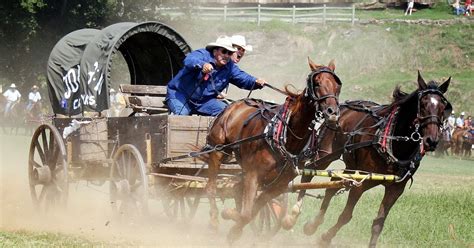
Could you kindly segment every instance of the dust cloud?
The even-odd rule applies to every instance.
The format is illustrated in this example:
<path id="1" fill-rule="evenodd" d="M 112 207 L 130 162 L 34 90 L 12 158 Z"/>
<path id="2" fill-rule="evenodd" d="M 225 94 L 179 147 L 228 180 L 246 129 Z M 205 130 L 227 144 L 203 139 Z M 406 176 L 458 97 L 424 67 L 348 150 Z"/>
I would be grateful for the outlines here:
<path id="1" fill-rule="evenodd" d="M 219 230 L 215 233 L 208 228 L 208 216 L 209 206 L 207 199 L 203 199 L 194 218 L 188 223 L 170 220 L 165 214 L 161 201 L 154 199 L 150 199 L 150 216 L 145 219 L 135 220 L 115 218 L 109 204 L 108 183 L 101 185 L 96 183 L 82 181 L 70 183 L 68 205 L 65 210 L 55 210 L 44 214 L 34 208 L 30 197 L 27 171 L 28 151 L 31 137 L 25 136 L 12 136 L 0 134 L 0 159 L 0 200 L 0 229 L 4 231 L 25 231 L 57 233 L 74 236 L 112 246 L 192 247 L 222 247 L 228 246 L 225 236 L 232 225 L 231 221 L 220 220 Z M 296 237 L 292 237 L 290 232 L 285 231 L 270 240 L 263 240 L 259 237 L 254 236 L 251 227 L 247 226 L 244 230 L 243 238 L 234 245 L 246 247 L 295 247 L 311 245 L 313 238 L 307 238 L 300 240 Z M 227 200 L 226 205 L 234 202 Z"/>

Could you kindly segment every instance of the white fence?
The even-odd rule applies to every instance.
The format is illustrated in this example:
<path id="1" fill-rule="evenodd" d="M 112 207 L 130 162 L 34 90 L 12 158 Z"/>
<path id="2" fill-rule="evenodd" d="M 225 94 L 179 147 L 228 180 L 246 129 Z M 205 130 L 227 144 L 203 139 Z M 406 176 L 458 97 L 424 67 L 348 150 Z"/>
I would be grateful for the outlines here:
<path id="1" fill-rule="evenodd" d="M 158 8 L 157 10 L 160 15 L 167 15 L 173 18 L 181 16 L 191 15 L 191 17 L 200 18 L 208 20 L 235 21 L 243 21 L 256 22 L 258 26 L 264 21 L 268 21 L 275 19 L 295 24 L 298 23 L 320 23 L 325 24 L 328 22 L 349 22 L 353 25 L 357 19 L 355 15 L 355 8 L 353 4 L 351 7 L 329 7 L 325 5 L 321 7 L 314 7 L 298 8 L 294 6 L 292 8 L 276 7 L 263 7 L 259 5 L 255 7 L 227 7 L 226 5 L 223 7 L 196 7 L 187 10 L 180 8 Z"/>

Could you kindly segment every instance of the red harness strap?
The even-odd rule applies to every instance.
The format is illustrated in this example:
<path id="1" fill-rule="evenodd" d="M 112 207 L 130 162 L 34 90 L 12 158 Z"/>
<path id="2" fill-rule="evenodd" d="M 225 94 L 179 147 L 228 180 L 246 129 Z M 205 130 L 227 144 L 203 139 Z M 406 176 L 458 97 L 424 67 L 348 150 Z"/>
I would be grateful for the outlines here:
<path id="1" fill-rule="evenodd" d="M 387 142 L 387 138 L 390 132 L 392 122 L 394 117 L 397 110 L 397 108 L 393 108 L 393 109 L 390 115 L 389 121 L 386 126 L 385 128 L 381 147 L 382 151 L 386 151 L 387 150 L 386 148 Z"/>
<path id="2" fill-rule="evenodd" d="M 281 120 L 278 121 L 277 125 L 276 130 L 274 133 L 273 138 L 276 144 L 280 144 L 279 139 L 283 131 L 284 125 L 284 121 L 286 120 L 289 107 L 289 104 L 291 99 L 288 96 L 283 107 L 281 115 Z"/>

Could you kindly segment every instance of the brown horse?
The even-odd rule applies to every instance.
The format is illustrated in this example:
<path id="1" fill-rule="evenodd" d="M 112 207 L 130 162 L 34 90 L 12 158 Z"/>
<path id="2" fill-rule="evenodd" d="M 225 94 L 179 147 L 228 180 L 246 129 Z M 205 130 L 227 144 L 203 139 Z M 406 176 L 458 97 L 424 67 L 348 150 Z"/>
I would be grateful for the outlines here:
<path id="1" fill-rule="evenodd" d="M 301 167 L 309 155 L 314 138 L 314 121 L 323 118 L 333 124 L 337 123 L 339 112 L 338 98 L 341 87 L 341 82 L 334 72 L 336 66 L 332 60 L 328 66 L 317 65 L 308 58 L 308 62 L 311 70 L 307 80 L 307 86 L 301 94 L 290 93 L 288 87 L 284 90 L 289 96 L 283 105 L 269 106 L 257 100 L 249 99 L 238 101 L 228 106 L 215 120 L 209 132 L 207 139 L 207 144 L 203 151 L 210 151 L 206 160 L 209 165 L 208 175 L 209 179 L 206 189 L 210 202 L 211 227 L 217 228 L 217 219 L 218 211 L 215 199 L 216 191 L 216 178 L 220 165 L 226 158 L 228 154 L 234 153 L 243 171 L 243 176 L 237 206 L 240 212 L 234 209 L 223 211 L 223 217 L 233 219 L 236 223 L 230 231 L 227 237 L 229 242 L 233 242 L 240 237 L 243 227 L 250 222 L 262 206 L 270 200 L 286 191 L 288 183 L 296 176 L 297 167 Z M 261 193 L 256 196 L 259 189 Z"/>
<path id="2" fill-rule="evenodd" d="M 410 94 L 402 92 L 398 86 L 393 93 L 394 101 L 389 105 L 380 105 L 366 101 L 355 101 L 341 104 L 341 115 L 339 119 L 340 129 L 334 129 L 326 126 L 321 129 L 321 139 L 319 154 L 321 159 L 314 163 L 316 169 L 326 169 L 332 161 L 336 160 L 342 155 L 348 173 L 358 170 L 376 173 L 398 175 L 401 179 L 395 182 L 381 181 L 365 181 L 358 187 L 354 187 L 350 189 L 346 205 L 336 224 L 321 236 L 321 246 L 328 246 L 339 229 L 351 220 L 353 211 L 362 194 L 367 190 L 382 184 L 385 188 L 385 193 L 377 216 L 373 222 L 370 247 L 374 247 L 383 228 L 384 223 L 391 208 L 403 192 L 406 184 L 416 171 L 425 152 L 435 150 L 441 135 L 440 131 L 443 119 L 448 117 L 452 107 L 443 95 L 447 90 L 450 82 L 450 78 L 439 87 L 433 80 L 427 84 L 418 72 L 418 89 Z M 326 189 L 324 198 L 317 216 L 305 224 L 304 231 L 307 235 L 312 235 L 323 222 L 326 211 L 332 198 L 339 189 Z M 297 204 L 293 208 L 293 213 L 285 218 L 282 225 L 286 229 L 294 225 L 297 216 L 300 212 L 304 191 L 300 191 Z M 302 177 L 302 182 L 310 182 L 312 177 Z"/>
<path id="3" fill-rule="evenodd" d="M 453 133 L 451 145 L 451 150 L 453 155 L 470 157 L 471 153 L 472 141 L 472 135 L 469 131 L 468 129 L 460 128 L 456 128 L 454 132 Z"/>

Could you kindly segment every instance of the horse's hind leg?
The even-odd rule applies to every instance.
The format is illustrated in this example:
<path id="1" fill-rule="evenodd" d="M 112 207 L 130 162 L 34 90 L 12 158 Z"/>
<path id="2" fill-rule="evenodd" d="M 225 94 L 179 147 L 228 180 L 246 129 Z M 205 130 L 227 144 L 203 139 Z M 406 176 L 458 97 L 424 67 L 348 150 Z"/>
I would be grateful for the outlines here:
<path id="1" fill-rule="evenodd" d="M 286 214 L 282 221 L 282 227 L 286 230 L 288 230 L 292 228 L 296 223 L 297 219 L 301 212 L 302 208 L 303 200 L 306 193 L 306 190 L 300 190 L 298 194 L 297 201 L 293 206 L 290 213 Z M 304 183 L 311 182 L 313 176 L 302 176 L 301 181 L 301 183 Z"/>
<path id="2" fill-rule="evenodd" d="M 216 200 L 217 186 L 216 184 L 217 176 L 223 154 L 219 152 L 212 152 L 209 154 L 208 167 L 208 177 L 209 179 L 206 185 L 206 192 L 208 196 L 210 204 L 210 228 L 214 230 L 218 230 L 218 210 Z"/>
<path id="3" fill-rule="evenodd" d="M 388 215 L 391 208 L 395 203 L 404 191 L 405 185 L 407 181 L 397 184 L 393 184 L 386 186 L 385 191 L 384 197 L 379 208 L 378 215 L 374 220 L 372 226 L 372 233 L 369 245 L 369 247 L 376 247 L 376 243 L 384 226 L 384 223 Z"/>

